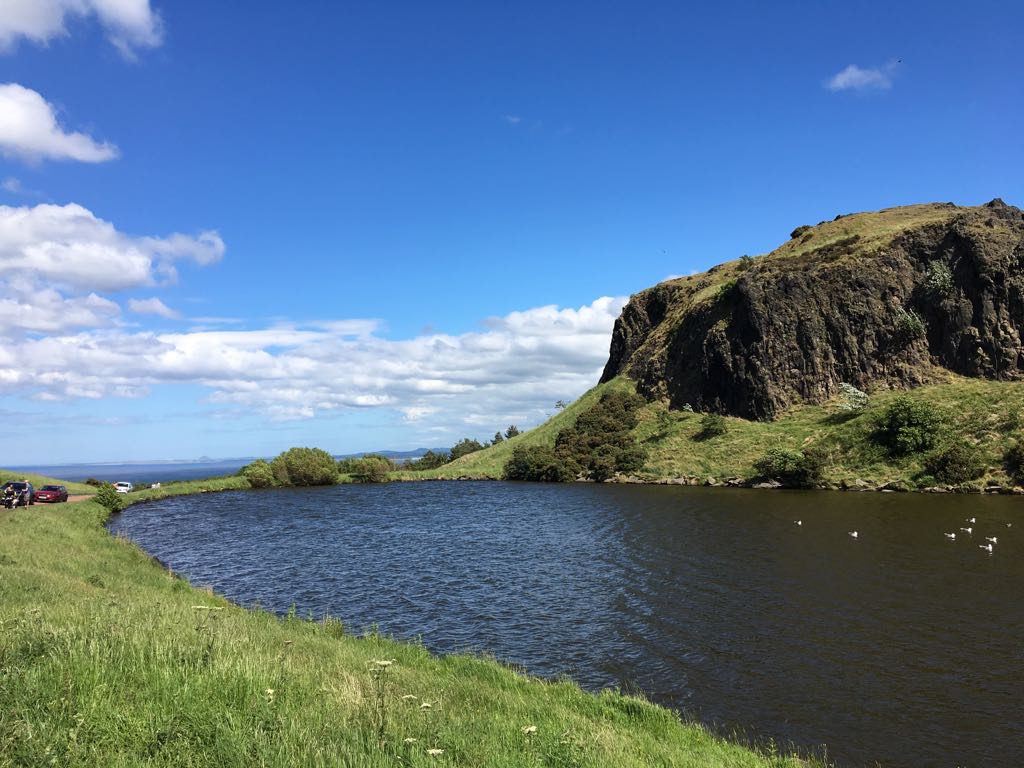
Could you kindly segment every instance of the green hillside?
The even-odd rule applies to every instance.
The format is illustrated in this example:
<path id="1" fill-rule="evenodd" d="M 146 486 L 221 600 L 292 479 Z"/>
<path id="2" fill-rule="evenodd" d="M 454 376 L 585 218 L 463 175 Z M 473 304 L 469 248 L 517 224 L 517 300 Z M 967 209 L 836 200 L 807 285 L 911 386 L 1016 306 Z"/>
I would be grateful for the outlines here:
<path id="1" fill-rule="evenodd" d="M 720 482 L 736 478 L 749 481 L 759 477 L 754 465 L 771 446 L 803 451 L 813 446 L 825 454 L 823 485 L 828 488 L 855 484 L 858 479 L 875 487 L 894 482 L 908 489 L 946 485 L 923 474 L 927 457 L 949 444 L 961 441 L 975 448 L 985 471 L 958 489 L 979 490 L 992 482 L 1008 489 L 1018 483 L 1003 463 L 1008 451 L 1024 439 L 1024 385 L 1014 382 L 995 382 L 948 375 L 948 383 L 917 388 L 908 393 L 885 391 L 870 394 L 869 405 L 860 413 L 844 412 L 842 400 L 794 408 L 775 421 L 763 422 L 725 416 L 726 432 L 708 439 L 702 435 L 702 414 L 668 409 L 665 401 L 649 403 L 642 408 L 634 436 L 648 451 L 647 463 L 636 479 L 652 482 L 683 478 Z M 403 477 L 465 477 L 498 478 L 515 445 L 554 445 L 555 435 L 610 388 L 630 390 L 632 383 L 623 376 L 595 388 L 541 426 L 428 473 L 403 473 Z M 939 417 L 938 439 L 933 450 L 894 458 L 870 439 L 875 419 L 901 395 L 930 406 Z"/>

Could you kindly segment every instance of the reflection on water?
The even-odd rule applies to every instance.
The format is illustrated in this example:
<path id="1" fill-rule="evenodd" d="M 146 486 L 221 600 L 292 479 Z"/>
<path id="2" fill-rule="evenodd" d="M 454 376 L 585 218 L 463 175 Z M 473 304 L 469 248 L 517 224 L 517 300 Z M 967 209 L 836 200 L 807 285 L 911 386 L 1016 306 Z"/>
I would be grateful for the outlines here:
<path id="1" fill-rule="evenodd" d="M 757 491 L 664 487 L 435 482 L 236 493 L 177 498 L 134 507 L 111 524 L 175 570 L 243 604 L 339 616 L 353 632 L 375 625 L 398 638 L 419 638 L 434 651 L 483 650 L 542 675 L 568 674 L 587 687 L 622 686 L 712 723 L 808 748 L 827 743 L 829 757 L 845 765 L 1024 766 L 1024 606 L 1024 501 L 1015 498 Z M 979 548 L 986 535 L 999 538 L 991 555 Z M 971 535 L 958 531 L 972 515 L 978 520 Z"/>

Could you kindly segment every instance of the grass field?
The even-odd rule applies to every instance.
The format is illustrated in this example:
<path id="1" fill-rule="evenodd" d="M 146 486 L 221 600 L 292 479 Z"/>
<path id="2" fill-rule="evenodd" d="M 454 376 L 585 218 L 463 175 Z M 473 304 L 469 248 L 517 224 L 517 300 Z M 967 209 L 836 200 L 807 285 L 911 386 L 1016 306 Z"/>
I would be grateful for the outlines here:
<path id="1" fill-rule="evenodd" d="M 588 694 L 571 682 L 533 680 L 487 659 L 469 656 L 434 656 L 420 646 L 376 637 L 347 636 L 341 623 L 329 618 L 280 617 L 238 607 L 171 574 L 127 541 L 111 537 L 102 526 L 107 513 L 97 502 L 83 502 L 0 512 L 0 766 L 448 766 L 729 766 L 734 768 L 808 765 L 798 758 L 756 752 L 713 736 L 701 727 L 681 723 L 673 713 L 636 698 L 609 692 Z M 177 484 L 179 492 L 214 490 L 211 481 Z"/>
<path id="2" fill-rule="evenodd" d="M 948 382 L 905 392 L 882 391 L 871 395 L 869 407 L 859 414 L 844 414 L 839 402 L 795 408 L 774 422 L 758 422 L 726 417 L 727 433 L 710 439 L 701 439 L 701 414 L 667 410 L 665 403 L 653 402 L 642 408 L 634 436 L 648 449 L 648 462 L 638 476 L 649 481 L 684 477 L 705 479 L 754 478 L 754 464 L 770 446 L 801 450 L 813 445 L 826 451 L 825 481 L 830 485 L 853 484 L 857 479 L 876 486 L 896 482 L 915 489 L 922 479 L 923 454 L 894 460 L 869 440 L 873 418 L 902 393 L 931 405 L 942 416 L 944 440 L 963 439 L 978 447 L 988 467 L 984 476 L 969 485 L 978 490 L 989 481 L 1009 486 L 1014 484 L 1001 463 L 1006 450 L 1024 435 L 1024 384 L 989 381 L 950 376 Z M 593 389 L 543 425 L 497 445 L 469 455 L 430 473 L 402 473 L 396 477 L 499 477 L 515 445 L 553 444 L 558 431 L 572 423 L 578 413 L 593 403 L 609 388 L 631 388 L 629 380 L 621 377 Z"/>

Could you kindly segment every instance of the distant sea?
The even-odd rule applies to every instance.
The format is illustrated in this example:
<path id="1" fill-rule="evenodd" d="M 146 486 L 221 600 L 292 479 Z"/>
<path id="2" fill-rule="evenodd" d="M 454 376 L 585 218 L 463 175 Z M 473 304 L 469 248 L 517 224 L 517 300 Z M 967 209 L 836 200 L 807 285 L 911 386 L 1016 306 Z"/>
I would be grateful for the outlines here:
<path id="1" fill-rule="evenodd" d="M 252 458 L 239 458 L 207 461 L 171 461 L 148 463 L 124 463 L 72 464 L 41 466 L 36 465 L 30 466 L 8 467 L 12 472 L 24 471 L 73 482 L 82 482 L 90 478 L 111 482 L 126 481 L 138 485 L 144 485 L 175 480 L 187 480 L 234 474 L 243 466 L 251 462 Z"/>
<path id="2" fill-rule="evenodd" d="M 145 485 L 176 480 L 191 480 L 235 474 L 242 467 L 254 461 L 256 457 L 223 459 L 171 460 L 154 462 L 94 463 L 83 463 L 52 465 L 13 466 L 5 468 L 13 472 L 33 473 L 73 482 L 82 482 L 90 478 L 110 482 L 126 481 L 138 485 Z M 385 450 L 376 452 L 398 461 L 420 458 L 428 449 L 416 449 L 404 451 Z M 334 458 L 359 457 L 364 453 L 340 455 Z M 434 452 L 442 452 L 447 449 L 435 448 Z"/>

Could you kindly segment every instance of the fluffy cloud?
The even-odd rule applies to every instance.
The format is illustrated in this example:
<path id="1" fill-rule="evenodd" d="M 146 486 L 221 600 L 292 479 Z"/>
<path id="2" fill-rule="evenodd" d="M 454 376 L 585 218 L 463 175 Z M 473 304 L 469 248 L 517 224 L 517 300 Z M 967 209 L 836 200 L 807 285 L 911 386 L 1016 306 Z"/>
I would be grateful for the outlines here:
<path id="1" fill-rule="evenodd" d="M 851 64 L 828 80 L 826 86 L 831 91 L 879 89 L 887 89 L 891 87 L 894 65 L 890 64 L 883 68 L 861 68 L 856 65 Z"/>
<path id="2" fill-rule="evenodd" d="M 23 37 L 40 44 L 45 44 L 53 38 L 68 35 L 66 23 L 68 17 L 84 17 L 95 16 L 107 33 L 109 40 L 128 58 L 134 58 L 136 49 L 159 46 L 162 41 L 162 26 L 159 16 L 151 9 L 149 0 L 5 0 L 0 6 L 0 50 L 11 50 L 18 39 Z"/>
<path id="3" fill-rule="evenodd" d="M 39 93 L 15 83 L 0 84 L 0 151 L 6 156 L 17 157 L 31 162 L 45 159 L 62 160 L 74 160 L 93 163 L 111 160 L 118 156 L 118 149 L 110 143 L 99 143 L 85 134 L 76 132 L 66 132 L 58 125 L 53 107 Z"/>
<path id="4" fill-rule="evenodd" d="M 0 206 L 0 280 L 30 279 L 78 292 L 107 292 L 171 281 L 176 278 L 175 261 L 185 259 L 204 265 L 217 261 L 224 254 L 224 243 L 215 231 L 202 232 L 197 238 L 175 233 L 166 238 L 148 237 L 133 237 L 120 232 L 110 223 L 77 204 L 59 205 L 42 204 L 32 207 Z"/>
<path id="5" fill-rule="evenodd" d="M 141 314 L 151 314 L 170 319 L 177 319 L 181 317 L 180 313 L 172 309 L 163 303 L 159 298 L 153 297 L 146 299 L 130 299 L 128 302 L 129 309 L 133 312 Z"/>
<path id="6" fill-rule="evenodd" d="M 118 328 L 36 338 L 12 339 L 0 349 L 0 391 L 44 400 L 132 396 L 157 384 L 191 383 L 207 387 L 210 400 L 248 413 L 261 412 L 270 420 L 297 420 L 343 409 L 390 408 L 401 419 L 422 429 L 464 426 L 468 429 L 491 429 L 511 421 L 524 424 L 541 421 L 557 399 L 572 399 L 595 384 L 607 356 L 612 326 L 626 299 L 605 297 L 576 309 L 547 306 L 489 319 L 484 330 L 460 335 L 431 334 L 404 340 L 388 340 L 377 335 L 375 321 L 342 321 L 248 331 L 202 331 L 164 334 L 130 333 Z"/>

